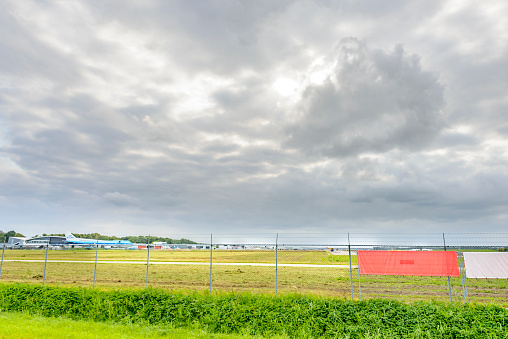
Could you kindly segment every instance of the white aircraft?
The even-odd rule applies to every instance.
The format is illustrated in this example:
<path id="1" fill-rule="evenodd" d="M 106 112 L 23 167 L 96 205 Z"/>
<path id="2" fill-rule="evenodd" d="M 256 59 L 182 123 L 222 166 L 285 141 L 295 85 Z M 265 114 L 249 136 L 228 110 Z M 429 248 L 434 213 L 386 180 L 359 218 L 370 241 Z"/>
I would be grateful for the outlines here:
<path id="1" fill-rule="evenodd" d="M 15 248 L 44 248 L 48 246 L 49 242 L 49 240 L 34 239 L 29 239 L 27 240 L 14 243 L 13 246 Z"/>
<path id="2" fill-rule="evenodd" d="M 81 238 L 76 238 L 72 233 L 66 233 L 66 244 L 70 245 L 83 246 L 91 246 L 95 245 L 117 247 L 129 247 L 133 245 L 130 241 L 124 240 L 101 240 Z"/>

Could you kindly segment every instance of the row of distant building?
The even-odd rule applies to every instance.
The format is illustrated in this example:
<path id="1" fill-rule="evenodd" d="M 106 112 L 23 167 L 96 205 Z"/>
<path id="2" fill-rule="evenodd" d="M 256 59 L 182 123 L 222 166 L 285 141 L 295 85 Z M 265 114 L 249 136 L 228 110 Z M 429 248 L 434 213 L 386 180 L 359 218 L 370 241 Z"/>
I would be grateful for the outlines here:
<path id="1" fill-rule="evenodd" d="M 74 248 L 93 248 L 97 247 L 101 248 L 134 249 L 147 249 L 148 245 L 152 249 L 210 249 L 209 245 L 191 244 L 168 244 L 164 242 L 154 242 L 150 244 L 136 244 L 126 240 L 106 240 L 79 238 L 76 237 L 72 234 L 69 233 L 64 236 L 48 236 L 26 237 L 10 237 L 5 245 L 7 248 L 22 249 L 34 249 L 49 248 L 53 249 Z"/>
<path id="2" fill-rule="evenodd" d="M 46 236 L 28 237 L 10 236 L 5 246 L 6 248 L 23 249 L 34 249 L 49 248 L 54 249 L 77 248 L 91 248 L 128 249 L 134 250 L 151 248 L 149 249 L 199 249 L 203 250 L 210 249 L 210 244 L 169 244 L 165 242 L 139 243 L 133 243 L 127 240 L 106 240 L 79 238 L 70 233 L 66 233 L 65 236 Z M 326 250 L 335 255 L 347 255 L 349 252 L 346 246 L 338 247 L 287 245 L 277 246 L 281 250 Z M 276 246 L 270 245 L 238 245 L 214 244 L 212 249 L 223 249 L 240 250 L 247 249 L 274 250 Z M 433 251 L 429 248 L 385 248 L 369 246 L 365 246 L 361 249 L 374 249 L 383 250 L 390 249 L 418 251 Z"/>
<path id="3" fill-rule="evenodd" d="M 65 236 L 48 236 L 26 237 L 19 237 L 13 236 L 9 237 L 8 242 L 5 244 L 6 248 L 17 249 L 42 249 L 46 248 L 55 249 L 78 248 L 96 248 L 94 247 L 113 249 L 123 249 L 138 250 L 150 248 L 151 249 L 200 249 L 205 250 L 210 248 L 210 244 L 169 244 L 165 242 L 153 242 L 150 244 L 143 244 L 133 243 L 127 240 L 106 240 L 79 238 L 68 232 Z M 214 245 L 213 249 L 273 249 L 273 246 L 259 246 L 237 245 Z"/>

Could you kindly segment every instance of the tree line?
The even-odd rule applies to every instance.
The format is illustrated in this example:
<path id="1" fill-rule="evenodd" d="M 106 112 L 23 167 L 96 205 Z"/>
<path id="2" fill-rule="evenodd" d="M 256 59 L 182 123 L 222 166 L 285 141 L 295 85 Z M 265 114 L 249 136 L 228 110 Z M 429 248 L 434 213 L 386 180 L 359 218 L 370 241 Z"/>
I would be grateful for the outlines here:
<path id="1" fill-rule="evenodd" d="M 2 232 L 4 231 L 0 230 L 0 243 L 7 243 L 9 238 L 12 237 L 24 237 L 24 235 L 13 230 L 6 232 Z"/>

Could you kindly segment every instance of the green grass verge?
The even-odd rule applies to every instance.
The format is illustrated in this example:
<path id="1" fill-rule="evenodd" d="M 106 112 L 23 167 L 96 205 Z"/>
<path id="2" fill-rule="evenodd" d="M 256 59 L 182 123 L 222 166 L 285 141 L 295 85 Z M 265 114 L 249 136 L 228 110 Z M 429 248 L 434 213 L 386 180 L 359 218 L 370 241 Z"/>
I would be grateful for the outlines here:
<path id="1" fill-rule="evenodd" d="M 144 338 L 154 339 L 159 338 L 185 339 L 192 338 L 204 339 L 207 338 L 225 339 L 242 338 L 257 338 L 251 336 L 218 334 L 212 334 L 201 330 L 197 330 L 178 328 L 174 328 L 168 325 L 164 326 L 160 325 L 123 324 L 108 322 L 97 322 L 81 320 L 74 320 L 61 317 L 55 318 L 50 318 L 26 313 L 10 312 L 0 312 L 0 338 L 4 339 L 37 339 L 46 338 L 50 339 L 57 338 L 95 339 Z"/>
<path id="2" fill-rule="evenodd" d="M 169 325 L 175 328 L 186 328 L 215 333 L 272 336 L 278 335 L 294 338 L 328 337 L 333 338 L 402 338 L 508 338 L 508 310 L 492 305 L 470 305 L 420 302 L 409 304 L 397 301 L 376 299 L 364 301 L 354 301 L 297 295 L 274 296 L 226 293 L 172 293 L 159 289 L 106 291 L 83 288 L 44 287 L 24 284 L 2 284 L 0 288 L 0 311 L 26 312 L 49 317 L 65 317 L 70 319 L 133 324 Z"/>

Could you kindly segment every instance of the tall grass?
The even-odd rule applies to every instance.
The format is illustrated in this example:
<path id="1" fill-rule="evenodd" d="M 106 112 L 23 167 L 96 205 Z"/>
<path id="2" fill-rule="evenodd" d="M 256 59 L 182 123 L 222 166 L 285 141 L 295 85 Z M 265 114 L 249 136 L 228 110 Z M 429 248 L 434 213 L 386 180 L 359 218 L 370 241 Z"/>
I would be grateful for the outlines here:
<path id="1" fill-rule="evenodd" d="M 202 329 L 212 333 L 236 333 L 267 336 L 280 335 L 297 338 L 324 337 L 347 337 L 352 338 L 375 337 L 448 338 L 508 338 L 508 310 L 492 305 L 469 305 L 420 302 L 409 304 L 391 300 L 354 301 L 296 295 L 273 296 L 246 294 L 172 293 L 157 289 L 110 291 L 76 288 L 48 287 L 20 284 L 0 284 L 0 311 L 19 311 L 51 317 L 63 316 L 73 319 L 130 323 L 169 324 L 174 327 Z"/>

